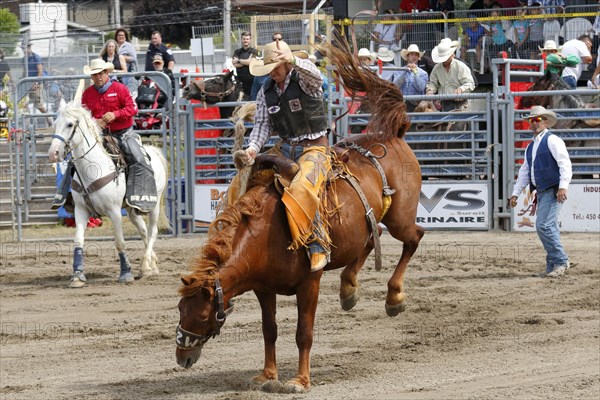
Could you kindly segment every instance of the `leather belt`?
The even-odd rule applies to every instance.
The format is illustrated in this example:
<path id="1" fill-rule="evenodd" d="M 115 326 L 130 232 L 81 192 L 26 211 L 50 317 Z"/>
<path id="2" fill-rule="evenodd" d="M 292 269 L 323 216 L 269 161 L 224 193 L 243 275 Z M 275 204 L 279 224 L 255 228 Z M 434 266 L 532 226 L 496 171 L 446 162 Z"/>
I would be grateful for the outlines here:
<path id="1" fill-rule="evenodd" d="M 319 146 L 328 146 L 329 142 L 327 135 L 320 137 L 316 139 L 309 139 L 297 140 L 297 138 L 292 138 L 290 139 L 286 138 L 282 138 L 282 142 L 289 145 L 294 146 L 304 147 Z"/>
<path id="2" fill-rule="evenodd" d="M 106 128 L 102 130 L 103 134 L 107 135 L 121 135 L 125 133 L 131 129 L 131 127 L 130 127 L 128 128 L 127 128 L 115 131 L 112 131 L 107 128 Z"/>

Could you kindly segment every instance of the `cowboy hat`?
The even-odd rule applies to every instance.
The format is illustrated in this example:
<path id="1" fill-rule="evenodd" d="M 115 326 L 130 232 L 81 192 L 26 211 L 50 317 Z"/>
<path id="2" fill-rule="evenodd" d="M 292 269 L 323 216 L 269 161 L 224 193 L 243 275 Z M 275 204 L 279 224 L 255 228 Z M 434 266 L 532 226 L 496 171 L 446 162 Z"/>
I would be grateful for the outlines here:
<path id="1" fill-rule="evenodd" d="M 102 58 L 98 58 L 91 61 L 89 66 L 85 65 L 83 69 L 84 74 L 89 75 L 97 74 L 105 70 L 109 73 L 114 70 L 114 65 L 109 62 L 105 62 Z"/>
<path id="2" fill-rule="evenodd" d="M 558 122 L 556 114 L 552 110 L 547 110 L 541 106 L 533 106 L 530 111 L 530 115 L 526 118 L 541 117 L 546 119 L 546 125 L 549 129 Z"/>
<path id="3" fill-rule="evenodd" d="M 300 51 L 292 52 L 287 44 L 283 41 L 275 41 L 265 45 L 262 53 L 263 55 L 263 59 L 252 58 L 249 65 L 250 73 L 254 76 L 263 76 L 268 74 L 285 61 L 278 61 L 274 59 L 284 53 L 292 53 L 296 58 L 307 59 L 309 54 L 305 51 Z"/>
<path id="4" fill-rule="evenodd" d="M 374 60 L 375 62 L 376 57 L 375 55 L 371 53 L 368 49 L 364 48 L 360 48 L 358 52 L 358 57 L 366 57 L 370 59 L 372 63 Z"/>
<path id="5" fill-rule="evenodd" d="M 400 55 L 402 59 L 407 60 L 407 57 L 409 53 L 418 53 L 420 59 L 424 54 L 426 52 L 421 52 L 416 44 L 410 44 L 408 48 L 407 49 L 403 49 L 401 50 Z"/>
<path id="6" fill-rule="evenodd" d="M 377 54 L 377 58 L 382 61 L 385 62 L 390 62 L 394 60 L 394 54 L 388 47 L 382 46 L 383 47 L 379 47 Z"/>
<path id="7" fill-rule="evenodd" d="M 160 63 L 164 63 L 164 60 L 161 54 L 156 54 L 155 56 L 154 54 L 153 61 L 151 62 L 155 63 L 160 62 Z"/>
<path id="8" fill-rule="evenodd" d="M 440 42 L 432 51 L 432 58 L 435 63 L 441 63 L 447 61 L 449 57 L 453 54 L 460 45 L 458 41 L 453 41 L 448 38 L 443 38 Z"/>
<path id="9" fill-rule="evenodd" d="M 539 51 L 555 50 L 559 50 L 554 40 L 546 40 L 543 48 L 538 46 L 538 48 L 541 50 Z"/>

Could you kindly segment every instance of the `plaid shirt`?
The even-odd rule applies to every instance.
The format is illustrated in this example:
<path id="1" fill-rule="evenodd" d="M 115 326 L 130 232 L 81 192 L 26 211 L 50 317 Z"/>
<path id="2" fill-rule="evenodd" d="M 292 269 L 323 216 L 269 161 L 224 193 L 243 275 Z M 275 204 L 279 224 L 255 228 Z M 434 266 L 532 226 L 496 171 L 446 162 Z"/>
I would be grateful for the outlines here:
<path id="1" fill-rule="evenodd" d="M 322 88 L 323 80 L 318 68 L 309 60 L 296 57 L 292 70 L 287 76 L 284 83 L 284 91 L 280 89 L 279 85 L 275 85 L 275 90 L 280 97 L 289 84 L 292 71 L 295 70 L 299 73 L 299 84 L 302 89 L 308 96 L 322 98 L 323 92 Z M 248 147 L 251 147 L 258 153 L 268 139 L 271 135 L 271 129 L 263 85 L 259 91 L 256 100 L 257 109 L 255 116 L 255 124 L 249 138 L 250 143 Z M 300 140 L 307 139 L 312 140 L 320 137 L 326 135 L 327 131 L 325 130 L 319 132 L 303 135 L 298 138 Z"/>

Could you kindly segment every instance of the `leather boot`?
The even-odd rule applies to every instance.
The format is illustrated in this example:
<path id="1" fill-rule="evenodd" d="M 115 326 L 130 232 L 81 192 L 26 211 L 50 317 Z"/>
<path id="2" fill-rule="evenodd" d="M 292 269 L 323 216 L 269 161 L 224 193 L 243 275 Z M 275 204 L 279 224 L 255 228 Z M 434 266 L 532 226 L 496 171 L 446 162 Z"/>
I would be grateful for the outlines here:
<path id="1" fill-rule="evenodd" d="M 149 158 L 143 149 L 138 135 L 134 134 L 124 134 L 120 145 L 128 165 L 127 180 L 127 186 L 125 200 L 126 204 L 143 212 L 148 212 L 155 207 L 158 200 L 155 180 Z"/>

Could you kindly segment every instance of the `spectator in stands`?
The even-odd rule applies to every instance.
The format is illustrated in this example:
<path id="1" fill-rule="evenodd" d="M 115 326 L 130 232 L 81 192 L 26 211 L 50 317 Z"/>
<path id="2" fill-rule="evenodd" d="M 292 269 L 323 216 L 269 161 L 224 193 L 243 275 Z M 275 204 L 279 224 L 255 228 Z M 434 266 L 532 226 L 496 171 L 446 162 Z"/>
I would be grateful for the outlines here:
<path id="1" fill-rule="evenodd" d="M 127 67 L 127 72 L 137 72 L 137 53 L 133 45 L 129 41 L 129 35 L 125 29 L 120 28 L 115 31 L 115 39 L 118 45 L 118 52 L 125 60 Z"/>
<path id="2" fill-rule="evenodd" d="M 562 47 L 562 55 L 567 56 L 574 55 L 579 57 L 582 61 L 575 67 L 565 67 L 562 74 L 562 79 L 567 85 L 573 89 L 576 89 L 578 81 L 586 65 L 592 62 L 591 50 L 592 46 L 592 40 L 590 36 L 586 35 L 581 35 L 579 38 L 567 41 Z"/>
<path id="3" fill-rule="evenodd" d="M 44 67 L 41 57 L 32 51 L 31 44 L 26 45 L 26 53 L 24 59 L 25 66 L 23 76 L 26 77 L 43 77 L 48 75 L 48 74 Z M 43 85 L 42 82 L 34 82 L 28 94 L 30 103 L 33 103 L 35 108 L 39 110 L 42 113 L 48 113 L 44 103 Z M 50 127 L 53 123 L 53 119 L 51 117 L 47 117 L 47 122 Z"/>
<path id="4" fill-rule="evenodd" d="M 386 47 L 380 47 L 377 55 L 377 59 L 380 60 L 382 67 L 393 67 L 394 65 L 393 60 L 394 62 L 394 53 Z M 382 69 L 380 76 L 380 78 L 391 82 L 394 82 L 397 71 Z"/>
<path id="5" fill-rule="evenodd" d="M 172 94 L 174 97 L 176 88 L 175 79 L 173 73 L 170 69 L 164 67 L 164 61 L 161 54 L 155 54 L 153 61 L 153 65 L 156 71 L 165 73 L 169 77 L 171 81 L 172 90 Z M 164 104 L 166 97 L 165 93 L 161 89 L 162 97 L 163 98 L 159 98 L 159 103 Z"/>
<path id="6" fill-rule="evenodd" d="M 4 88 L 12 83 L 11 69 L 7 61 L 5 61 L 5 53 L 3 48 L 0 48 L 0 94 L 4 89 Z"/>
<path id="7" fill-rule="evenodd" d="M 486 31 L 486 34 L 491 35 L 491 44 L 489 48 L 489 52 L 491 53 L 492 57 L 498 57 L 500 52 L 504 51 L 508 51 L 509 48 L 512 47 L 512 42 L 506 38 L 505 30 L 503 25 L 503 21 L 499 20 L 491 20 L 489 27 L 489 31 Z M 492 8 L 490 15 L 492 18 L 496 18 L 500 16 L 500 6 L 496 6 Z"/>
<path id="8" fill-rule="evenodd" d="M 233 65 L 236 69 L 236 76 L 242 83 L 244 96 L 244 100 L 249 100 L 251 95 L 254 78 L 248 69 L 252 58 L 258 56 L 257 50 L 251 47 L 251 36 L 250 32 L 245 31 L 241 33 L 242 47 L 237 49 L 234 51 L 232 61 Z"/>
<path id="9" fill-rule="evenodd" d="M 600 1 L 598 1 L 598 14 L 595 18 L 592 27 L 592 32 L 590 32 L 590 36 L 593 36 L 593 47 L 592 51 L 593 53 L 597 53 L 600 49 Z M 596 62 L 600 62 L 599 58 Z"/>
<path id="10" fill-rule="evenodd" d="M 564 8 L 565 4 L 564 0 L 528 0 L 527 6 L 533 6 L 534 3 L 541 3 L 541 6 L 544 7 L 544 12 L 547 14 L 551 14 L 560 13 L 564 12 Z"/>
<path id="11" fill-rule="evenodd" d="M 159 31 L 154 31 L 151 36 L 151 41 L 146 52 L 145 71 L 154 71 L 154 67 L 152 63 L 154 58 L 154 55 L 159 54 L 162 56 L 166 66 L 168 69 L 173 70 L 175 64 L 175 60 L 171 49 L 162 44 L 162 37 Z"/>
<path id="12" fill-rule="evenodd" d="M 514 41 L 515 51 L 516 55 L 520 58 L 527 58 L 527 42 L 529 34 L 529 20 L 522 19 L 527 13 L 527 9 L 523 7 L 518 9 L 516 13 L 516 19 L 513 23 L 512 28 L 513 29 L 515 42 Z"/>
<path id="13" fill-rule="evenodd" d="M 358 52 L 358 59 L 361 64 L 361 65 L 369 67 L 372 65 L 376 58 L 377 57 L 368 50 L 368 49 L 364 48 L 360 48 Z"/>
<path id="14" fill-rule="evenodd" d="M 114 67 L 113 71 L 120 72 L 127 72 L 127 65 L 124 57 L 118 53 L 118 45 L 115 40 L 109 39 L 101 50 L 98 57 L 103 59 L 106 62 L 112 63 Z"/>
<path id="15" fill-rule="evenodd" d="M 429 0 L 401 0 L 399 8 L 403 11 L 407 13 L 410 13 L 416 11 L 425 11 L 429 9 Z"/>
<path id="16" fill-rule="evenodd" d="M 476 49 L 476 59 L 478 64 L 481 57 L 481 42 L 486 32 L 483 26 L 476 20 L 477 16 L 472 14 L 468 17 L 474 19 L 468 23 L 465 33 L 463 41 L 462 54 L 467 55 L 467 50 L 472 49 Z M 478 67 L 475 69 L 479 69 L 479 65 Z"/>
<path id="17" fill-rule="evenodd" d="M 459 45 L 459 41 L 453 41 L 449 38 L 445 38 L 432 50 L 432 59 L 436 64 L 431 73 L 429 82 L 427 85 L 426 94 L 452 94 L 459 95 L 463 93 L 471 93 L 475 88 L 475 83 L 470 68 L 461 61 L 455 59 L 455 52 Z M 462 99 L 460 100 L 442 100 L 441 105 L 443 111 L 464 110 L 469 108 L 469 101 Z"/>
<path id="18" fill-rule="evenodd" d="M 529 19 L 529 40 L 527 46 L 530 52 L 530 59 L 538 59 L 538 52 L 537 50 L 544 41 L 543 27 L 544 23 L 544 19 L 542 18 Z M 540 2 L 534 2 L 529 10 L 531 15 L 539 15 L 543 14 L 543 10 Z"/>
<path id="19" fill-rule="evenodd" d="M 418 67 L 417 63 L 424 53 L 420 51 L 416 44 L 412 44 L 406 49 L 402 49 L 400 53 L 401 58 L 407 62 L 405 69 L 398 71 L 394 84 L 400 88 L 403 95 L 424 95 L 429 77 L 426 71 Z M 405 101 L 408 112 L 413 112 L 420 101 L 416 100 Z"/>
<path id="20" fill-rule="evenodd" d="M 537 207 L 536 214 L 536 229 L 540 240 L 547 254 L 545 272 L 538 276 L 543 277 L 557 277 L 562 275 L 568 270 L 570 266 L 568 257 L 560 241 L 560 234 L 558 222 L 558 215 L 563 204 L 567 199 L 567 190 L 572 177 L 572 166 L 565 143 L 561 138 L 549 131 L 558 121 L 555 113 L 540 106 L 533 106 L 528 119 L 534 136 L 533 140 L 528 146 L 525 152 L 526 156 L 524 162 L 519 171 L 509 203 L 509 207 L 517 207 L 517 200 L 523 189 L 529 184 L 531 193 L 536 190 Z"/>
<path id="21" fill-rule="evenodd" d="M 469 10 L 481 10 L 490 9 L 496 5 L 501 6 L 494 0 L 477 0 L 469 6 Z"/>
<path id="22" fill-rule="evenodd" d="M 389 48 L 397 43 L 400 38 L 399 35 L 401 29 L 398 29 L 398 24 L 390 24 L 378 23 L 373 32 L 373 38 L 377 48 L 385 46 L 385 47 Z M 390 22 L 395 20 L 393 15 L 397 12 L 393 11 L 395 10 L 389 9 L 385 11 L 385 15 L 381 20 Z"/>
<path id="23" fill-rule="evenodd" d="M 434 12 L 442 12 L 447 16 L 449 12 L 453 12 L 455 9 L 454 0 L 430 0 L 429 5 L 429 9 Z M 441 24 L 435 24 L 435 29 L 436 37 L 435 39 L 436 43 L 444 37 L 444 24 L 440 23 Z M 434 18 L 438 18 L 437 16 Z"/>

